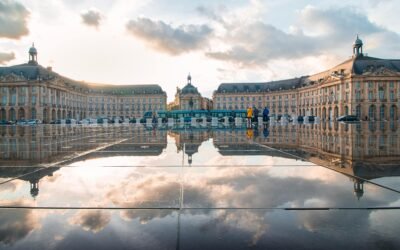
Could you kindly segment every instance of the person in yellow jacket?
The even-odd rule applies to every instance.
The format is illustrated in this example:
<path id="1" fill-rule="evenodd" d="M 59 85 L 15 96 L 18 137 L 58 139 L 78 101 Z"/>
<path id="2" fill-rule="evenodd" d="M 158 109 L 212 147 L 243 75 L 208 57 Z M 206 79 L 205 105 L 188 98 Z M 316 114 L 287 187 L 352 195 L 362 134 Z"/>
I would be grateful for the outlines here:
<path id="1" fill-rule="evenodd" d="M 250 106 L 247 110 L 247 126 L 250 127 L 251 127 L 252 123 L 253 114 L 253 110 Z"/>

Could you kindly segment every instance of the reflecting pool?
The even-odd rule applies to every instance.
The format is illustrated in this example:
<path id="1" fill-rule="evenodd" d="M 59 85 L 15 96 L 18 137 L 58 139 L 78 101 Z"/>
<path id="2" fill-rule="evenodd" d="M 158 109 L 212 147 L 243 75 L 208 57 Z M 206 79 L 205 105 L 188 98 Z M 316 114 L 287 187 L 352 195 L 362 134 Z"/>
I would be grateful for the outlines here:
<path id="1" fill-rule="evenodd" d="M 400 248 L 398 233 L 400 229 L 400 145 L 398 122 L 371 123 L 363 122 L 354 124 L 336 123 L 306 124 L 274 124 L 252 128 L 219 125 L 215 127 L 196 125 L 187 126 L 105 125 L 80 125 L 0 126 L 0 249 L 179 249 L 310 249 Z"/>

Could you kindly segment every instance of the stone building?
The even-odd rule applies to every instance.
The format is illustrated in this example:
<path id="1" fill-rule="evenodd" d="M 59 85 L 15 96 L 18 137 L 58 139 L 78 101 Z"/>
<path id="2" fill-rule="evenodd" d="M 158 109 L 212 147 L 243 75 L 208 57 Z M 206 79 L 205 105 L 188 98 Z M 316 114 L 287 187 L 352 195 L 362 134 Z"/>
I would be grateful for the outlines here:
<path id="1" fill-rule="evenodd" d="M 51 67 L 45 68 L 38 64 L 36 47 L 32 46 L 29 50 L 29 63 L 7 67 L 0 67 L 0 120 L 38 119 L 48 122 L 52 120 L 71 118 L 78 119 L 104 117 L 140 117 L 147 111 L 166 110 L 166 94 L 159 85 L 115 85 L 93 84 L 76 81 L 60 75 L 52 71 Z"/>
<path id="2" fill-rule="evenodd" d="M 214 109 L 245 109 L 250 106 L 255 106 L 259 108 L 269 107 L 271 114 L 315 115 L 325 119 L 335 119 L 339 116 L 347 114 L 356 114 L 360 119 L 373 120 L 398 120 L 400 114 L 398 108 L 400 104 L 400 60 L 374 58 L 363 54 L 363 42 L 357 37 L 353 45 L 353 54 L 351 58 L 332 68 L 317 74 L 279 81 L 252 83 L 221 83 L 213 95 Z"/>
<path id="3" fill-rule="evenodd" d="M 201 95 L 197 89 L 192 83 L 192 79 L 190 73 L 187 78 L 187 83 L 181 90 L 178 86 L 176 92 L 174 101 L 168 104 L 168 109 L 171 110 L 208 110 L 212 108 L 212 101 L 209 99 L 201 96 Z"/>

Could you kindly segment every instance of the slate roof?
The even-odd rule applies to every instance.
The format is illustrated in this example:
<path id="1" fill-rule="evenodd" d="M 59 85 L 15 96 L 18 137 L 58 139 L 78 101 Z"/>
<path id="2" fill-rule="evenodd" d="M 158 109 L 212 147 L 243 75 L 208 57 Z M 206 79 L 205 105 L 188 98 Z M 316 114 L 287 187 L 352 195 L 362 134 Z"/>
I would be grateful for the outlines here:
<path id="1" fill-rule="evenodd" d="M 186 86 L 182 88 L 181 93 L 182 94 L 200 94 L 197 89 L 196 87 L 195 87 L 191 84 L 187 84 Z"/>
<path id="2" fill-rule="evenodd" d="M 216 91 L 216 93 L 225 93 L 248 92 L 264 92 L 280 90 L 286 90 L 300 87 L 303 84 L 305 84 L 307 77 L 303 76 L 304 77 L 275 81 L 268 82 L 248 83 L 224 83 L 220 84 L 220 85 Z"/>
<path id="3" fill-rule="evenodd" d="M 73 80 L 66 77 L 62 76 L 57 73 L 42 66 L 34 63 L 28 63 L 24 64 L 5 67 L 0 67 L 0 78 L 8 75 L 13 74 L 24 78 L 28 80 L 52 80 L 57 78 L 63 80 L 67 85 L 82 88 L 90 93 L 112 94 L 121 95 L 149 94 L 165 94 L 165 93 L 160 86 L 155 84 L 149 85 L 118 85 L 102 84 L 88 83 L 80 81 Z"/>
<path id="4" fill-rule="evenodd" d="M 230 93 L 259 92 L 263 92 L 292 89 L 301 87 L 336 74 L 339 75 L 343 73 L 345 75 L 349 74 L 356 75 L 362 75 L 366 72 L 372 72 L 381 69 L 385 69 L 400 73 L 400 60 L 396 59 L 383 59 L 360 55 L 361 56 L 353 57 L 328 70 L 309 76 L 303 76 L 299 78 L 295 78 L 283 80 L 266 82 L 230 83 L 221 83 L 215 93 Z"/>

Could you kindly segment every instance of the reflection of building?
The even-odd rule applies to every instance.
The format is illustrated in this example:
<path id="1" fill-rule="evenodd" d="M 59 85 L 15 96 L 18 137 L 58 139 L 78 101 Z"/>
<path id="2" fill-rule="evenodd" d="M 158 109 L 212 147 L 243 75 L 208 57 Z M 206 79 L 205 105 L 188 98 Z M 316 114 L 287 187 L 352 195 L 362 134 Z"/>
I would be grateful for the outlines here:
<path id="1" fill-rule="evenodd" d="M 199 109 L 207 110 L 211 109 L 211 102 L 212 101 L 207 98 L 203 98 L 194 85 L 192 85 L 191 78 L 190 73 L 187 78 L 187 84 L 181 89 L 177 87 L 177 92 L 176 92 L 174 101 L 172 103 L 168 104 L 168 109 L 171 110 L 201 110 Z"/>
<path id="2" fill-rule="evenodd" d="M 214 93 L 213 98 L 214 109 L 244 109 L 250 106 L 255 106 L 260 109 L 266 106 L 270 108 L 272 114 L 284 114 L 315 115 L 329 120 L 345 114 L 357 114 L 361 119 L 378 120 L 395 120 L 399 119 L 400 91 L 400 60 L 389 60 L 370 57 L 363 54 L 363 42 L 357 37 L 353 45 L 353 57 L 336 66 L 315 75 L 285 80 L 260 83 L 222 83 Z"/>
<path id="3" fill-rule="evenodd" d="M 39 180 L 47 176 L 50 176 L 61 167 L 77 161 L 85 160 L 93 158 L 119 156 L 155 156 L 160 155 L 167 145 L 167 131 L 163 130 L 147 130 L 142 126 L 99 126 L 91 127 L 54 125 L 56 126 L 39 126 L 35 127 L 27 126 L 0 126 L 0 178 L 15 178 L 30 182 L 31 196 L 36 197 L 39 192 Z M 113 143 L 128 138 L 121 143 Z"/>
<path id="4" fill-rule="evenodd" d="M 30 193 L 33 198 L 35 198 L 39 193 L 39 180 L 47 176 L 53 176 L 53 173 L 60 169 L 57 167 L 50 167 L 46 168 L 40 167 L 31 167 L 27 166 L 29 167 L 0 167 L 0 177 L 3 178 L 17 178 L 22 180 L 27 181 L 30 183 Z"/>
<path id="5" fill-rule="evenodd" d="M 32 46 L 29 51 L 29 63 L 7 67 L 0 67 L 0 120 L 35 119 L 40 119 L 46 122 L 57 119 L 73 118 L 77 119 L 103 117 L 107 116 L 110 117 L 116 116 L 121 117 L 141 117 L 145 111 L 166 110 L 166 94 L 159 85 L 110 85 L 90 84 L 69 79 L 53 72 L 51 68 L 45 68 L 39 65 L 37 61 L 37 52 L 36 48 Z"/>
<path id="6" fill-rule="evenodd" d="M 215 146 L 222 155 L 267 155 L 288 158 L 303 159 L 313 163 L 333 169 L 350 177 L 354 185 L 354 195 L 359 198 L 364 194 L 363 181 L 389 176 L 400 176 L 400 139 L 397 128 L 398 124 L 394 122 L 371 122 L 367 123 L 352 124 L 330 123 L 292 125 L 283 126 L 277 125 L 268 127 L 268 132 L 265 137 L 262 132 L 248 139 L 245 129 L 239 130 L 219 130 L 213 131 L 213 140 Z M 249 140 L 256 143 L 249 144 Z M 259 145 L 268 146 L 264 148 Z"/>
<path id="7" fill-rule="evenodd" d="M 203 142 L 209 139 L 211 135 L 208 130 L 193 130 L 189 129 L 191 130 L 174 130 L 169 132 L 169 135 L 175 139 L 176 146 L 178 152 L 183 151 L 188 157 L 188 164 L 191 165 L 192 163 L 192 156 L 196 153 L 197 153 L 199 148 Z"/>

